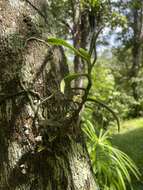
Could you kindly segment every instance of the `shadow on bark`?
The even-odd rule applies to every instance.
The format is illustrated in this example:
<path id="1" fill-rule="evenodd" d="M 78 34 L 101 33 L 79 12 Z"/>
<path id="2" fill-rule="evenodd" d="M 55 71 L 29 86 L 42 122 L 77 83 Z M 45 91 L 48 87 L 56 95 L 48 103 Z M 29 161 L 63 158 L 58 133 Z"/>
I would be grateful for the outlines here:
<path id="1" fill-rule="evenodd" d="M 72 181 L 72 177 L 70 165 L 68 159 L 69 161 L 68 155 L 69 151 L 71 148 L 70 144 L 70 140 L 66 137 L 64 138 L 58 138 L 54 141 L 50 143 L 46 146 L 46 149 L 40 152 L 35 152 L 33 153 L 30 151 L 23 155 L 14 168 L 11 172 L 8 181 L 9 186 L 3 188 L 2 190 L 13 190 L 23 184 L 30 184 L 30 190 L 39 190 L 42 186 L 42 190 L 47 190 L 48 187 L 52 187 L 50 188 L 54 190 L 63 189 L 68 189 L 69 181 L 73 182 Z M 71 188 L 69 188 L 74 190 L 74 186 L 72 182 L 71 184 Z M 31 178 L 33 180 L 28 180 Z"/>

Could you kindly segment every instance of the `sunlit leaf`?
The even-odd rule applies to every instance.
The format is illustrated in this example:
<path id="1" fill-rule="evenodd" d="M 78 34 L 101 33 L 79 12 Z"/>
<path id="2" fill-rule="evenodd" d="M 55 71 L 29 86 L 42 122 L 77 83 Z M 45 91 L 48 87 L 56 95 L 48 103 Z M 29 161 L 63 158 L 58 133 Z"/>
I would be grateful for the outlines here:
<path id="1" fill-rule="evenodd" d="M 112 146 L 110 142 L 108 141 L 109 137 L 109 133 L 107 130 L 104 134 L 104 132 L 102 129 L 99 133 L 99 135 L 97 135 L 93 125 L 91 121 L 86 121 L 85 119 L 83 130 L 85 134 L 88 138 L 87 146 L 92 163 L 93 170 L 95 173 L 97 177 L 97 179 L 99 183 L 102 188 L 100 189 L 117 190 L 126 190 L 126 183 L 127 181 L 130 186 L 132 190 L 131 178 L 131 174 L 133 174 L 138 180 L 140 177 L 140 173 L 138 169 L 132 160 L 123 152 Z"/>
<path id="2" fill-rule="evenodd" d="M 64 92 L 66 87 L 70 87 L 70 85 L 71 81 L 72 81 L 80 77 L 84 77 L 88 78 L 88 74 L 81 73 L 77 74 L 78 73 L 73 73 L 75 74 L 70 74 L 63 78 L 60 84 L 60 89 L 63 94 Z"/>
<path id="3" fill-rule="evenodd" d="M 81 48 L 79 50 L 75 48 L 70 44 L 64 40 L 63 39 L 55 38 L 48 38 L 47 41 L 48 43 L 54 45 L 58 45 L 63 46 L 69 49 L 74 52 L 74 53 L 82 58 L 88 62 L 90 62 L 90 56 L 87 51 Z"/>
<path id="4" fill-rule="evenodd" d="M 64 95 L 65 87 L 65 80 L 63 79 L 60 84 L 60 90 Z"/>

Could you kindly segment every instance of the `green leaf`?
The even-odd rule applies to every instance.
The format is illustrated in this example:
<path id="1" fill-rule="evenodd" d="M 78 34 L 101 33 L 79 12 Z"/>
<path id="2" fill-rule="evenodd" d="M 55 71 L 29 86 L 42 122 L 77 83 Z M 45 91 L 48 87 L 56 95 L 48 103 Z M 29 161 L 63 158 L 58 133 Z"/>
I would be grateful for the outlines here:
<path id="1" fill-rule="evenodd" d="M 89 101 L 94 102 L 107 109 L 113 116 L 117 122 L 118 130 L 119 132 L 120 130 L 120 124 L 119 119 L 115 112 L 107 105 L 104 103 L 100 101 L 95 99 L 94 97 L 91 97 L 86 100 Z"/>
<path id="2" fill-rule="evenodd" d="M 97 137 L 96 132 L 94 128 L 94 126 L 90 120 L 85 120 L 83 128 L 83 130 L 85 134 L 88 138 L 87 145 L 88 151 L 91 159 L 93 170 L 97 177 L 99 184 L 100 184 L 102 188 L 104 183 L 104 190 L 106 189 L 115 190 L 127 190 L 126 186 L 126 182 L 128 182 L 128 184 L 131 188 L 132 190 L 131 176 L 131 172 L 138 180 L 140 176 L 138 169 L 132 160 L 123 152 L 116 148 L 112 146 L 108 139 L 110 136 L 109 131 L 103 132 L 103 130 L 102 129 L 99 133 Z"/>
<path id="3" fill-rule="evenodd" d="M 74 74 L 70 74 L 65 77 L 64 79 L 66 82 L 70 82 L 75 79 L 79 77 L 83 77 L 81 76 L 86 77 L 88 78 L 88 74 L 82 73 L 77 73 L 79 74 L 75 73 Z"/>
<path id="4" fill-rule="evenodd" d="M 79 74 L 73 73 L 75 74 L 70 74 L 63 78 L 60 84 L 60 89 L 63 94 L 65 90 L 65 88 L 71 87 L 70 86 L 71 81 L 77 79 L 79 77 L 83 77 L 81 76 L 88 78 L 89 78 L 88 74 L 80 73 Z"/>
<path id="5" fill-rule="evenodd" d="M 63 79 L 60 84 L 60 90 L 64 95 L 65 87 L 65 80 Z"/>
<path id="6" fill-rule="evenodd" d="M 81 48 L 79 50 L 75 48 L 64 40 L 63 39 L 53 38 L 48 38 L 47 41 L 48 43 L 54 45 L 58 45 L 63 46 L 69 49 L 75 53 L 75 54 L 79 56 L 85 60 L 89 63 L 90 61 L 90 56 L 87 51 Z"/>
<path id="7" fill-rule="evenodd" d="M 89 60 L 90 62 L 91 57 L 89 53 L 84 49 L 83 48 L 79 48 L 79 51 L 83 56 L 87 58 L 87 60 Z"/>

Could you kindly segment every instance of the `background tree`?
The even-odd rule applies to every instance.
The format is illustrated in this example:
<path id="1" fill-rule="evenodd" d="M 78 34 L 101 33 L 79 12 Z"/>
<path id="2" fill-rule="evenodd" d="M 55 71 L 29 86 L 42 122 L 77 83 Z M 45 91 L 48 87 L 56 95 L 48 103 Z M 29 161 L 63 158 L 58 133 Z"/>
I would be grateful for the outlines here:
<path id="1" fill-rule="evenodd" d="M 59 36 L 63 38 L 71 41 L 71 42 L 74 46 L 76 48 L 90 49 L 89 45 L 93 40 L 92 47 L 94 47 L 94 51 L 92 52 L 95 56 L 95 62 L 97 58 L 97 46 L 99 45 L 99 41 L 98 37 L 100 36 L 104 36 L 103 32 L 102 32 L 104 28 L 113 26 L 114 27 L 124 23 L 124 21 L 120 15 L 121 14 L 116 14 L 115 10 L 112 7 L 113 2 L 107 0 L 103 1 L 99 0 L 76 0 L 68 0 L 66 1 L 52 1 L 50 2 L 47 11 L 48 9 L 51 14 L 52 19 L 53 18 L 52 22 L 54 22 L 56 30 L 56 36 Z M 74 72 L 79 73 L 83 72 L 87 69 L 84 62 L 80 57 L 75 55 L 74 60 Z M 76 85 L 81 87 L 83 85 L 81 80 L 78 79 Z M 102 39 L 102 43 L 101 40 L 100 41 L 103 45 L 104 41 L 102 37 Z M 59 28 L 59 24 L 60 26 L 60 31 Z M 66 34 L 65 36 L 65 32 L 66 30 Z"/>
<path id="2" fill-rule="evenodd" d="M 117 38 L 119 39 L 120 43 L 120 44 L 116 50 L 112 50 L 114 51 L 113 55 L 117 56 L 117 60 L 113 61 L 117 61 L 119 66 L 115 66 L 117 70 L 118 70 L 120 74 L 117 74 L 117 72 L 113 69 L 116 74 L 115 74 L 116 81 L 118 81 L 117 83 L 123 84 L 123 86 L 122 90 L 128 95 L 132 97 L 133 97 L 134 104 L 132 107 L 132 116 L 136 117 L 140 115 L 141 114 L 142 106 L 142 81 L 141 77 L 142 73 L 142 30 L 143 20 L 142 22 L 143 14 L 143 6 L 142 1 L 135 0 L 131 1 L 127 1 L 125 2 L 119 1 L 114 5 L 116 6 L 120 9 L 118 9 L 122 14 L 126 16 L 127 20 L 127 27 L 121 29 L 117 34 Z M 123 90 L 126 89 L 128 90 Z"/>

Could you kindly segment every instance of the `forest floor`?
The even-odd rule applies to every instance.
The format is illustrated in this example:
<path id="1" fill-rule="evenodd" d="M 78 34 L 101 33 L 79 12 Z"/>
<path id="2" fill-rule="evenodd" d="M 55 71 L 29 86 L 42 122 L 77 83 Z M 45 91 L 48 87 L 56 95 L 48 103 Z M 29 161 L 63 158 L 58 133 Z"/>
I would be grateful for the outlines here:
<path id="1" fill-rule="evenodd" d="M 117 147 L 131 157 L 138 167 L 142 175 L 142 182 L 138 182 L 133 180 L 134 188 L 134 190 L 143 190 L 143 118 L 139 118 L 137 119 L 133 119 L 125 121 L 121 123 L 121 129 L 119 133 L 114 133 L 114 135 L 112 137 L 112 144 Z"/>

